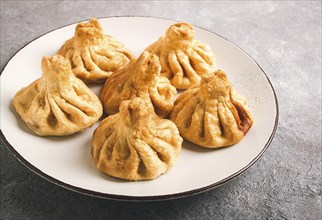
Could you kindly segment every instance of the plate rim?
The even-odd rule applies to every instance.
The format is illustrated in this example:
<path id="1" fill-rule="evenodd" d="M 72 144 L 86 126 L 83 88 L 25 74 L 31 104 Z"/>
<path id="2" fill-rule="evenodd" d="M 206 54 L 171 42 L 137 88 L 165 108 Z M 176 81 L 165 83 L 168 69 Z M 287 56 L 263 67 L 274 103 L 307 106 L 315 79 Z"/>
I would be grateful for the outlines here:
<path id="1" fill-rule="evenodd" d="M 245 166 L 236 172 L 217 182 L 198 188 L 177 193 L 159 195 L 143 196 L 137 196 L 113 194 L 100 192 L 72 185 L 57 179 L 43 172 L 28 161 L 21 155 L 16 150 L 8 141 L 0 128 L 0 136 L 5 146 L 14 156 L 17 160 L 34 173 L 48 181 L 66 189 L 85 195 L 99 198 L 123 201 L 156 201 L 177 199 L 194 195 L 216 188 L 233 179 L 241 174 L 254 164 L 263 154 L 267 149 L 271 143 L 277 130 L 279 117 L 279 108 L 277 96 L 274 88 L 266 73 L 258 63 L 245 51 L 240 47 L 226 38 L 210 30 L 193 24 L 197 28 L 204 30 L 221 38 L 239 49 L 250 58 L 261 71 L 267 81 L 274 96 L 276 108 L 276 112 L 273 130 L 272 129 L 271 134 L 262 150 Z M 70 23 L 50 30 L 36 37 L 25 44 L 14 53 L 8 60 L 1 71 L 0 76 L 1 76 L 9 62 L 23 49 L 29 44 L 46 35 L 59 29 L 82 22 L 90 20 L 90 18 Z M 101 19 L 118 18 L 145 18 L 179 22 L 178 20 L 153 16 L 124 15 L 119 16 L 111 16 L 95 17 L 99 20 Z"/>

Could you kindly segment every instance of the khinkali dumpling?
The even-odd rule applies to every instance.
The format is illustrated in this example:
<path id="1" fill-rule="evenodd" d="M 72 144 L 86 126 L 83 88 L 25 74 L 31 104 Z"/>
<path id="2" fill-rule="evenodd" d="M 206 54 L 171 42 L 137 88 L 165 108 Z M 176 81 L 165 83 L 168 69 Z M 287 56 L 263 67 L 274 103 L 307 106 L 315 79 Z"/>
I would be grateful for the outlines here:
<path id="1" fill-rule="evenodd" d="M 65 43 L 57 53 L 64 56 L 70 60 L 74 74 L 78 77 L 87 82 L 104 82 L 111 74 L 127 65 L 133 57 L 131 51 L 122 44 L 109 35 L 104 35 L 102 27 L 97 19 L 92 19 L 85 23 L 79 23 L 76 28 L 74 37 L 65 42 Z"/>
<path id="2" fill-rule="evenodd" d="M 114 114 L 118 112 L 120 104 L 124 100 L 128 100 L 137 97 L 143 98 L 148 105 L 153 105 L 156 113 L 161 117 L 165 117 L 171 112 L 174 102 L 175 97 L 177 93 L 176 88 L 172 86 L 167 78 L 160 74 L 161 67 L 157 56 L 144 51 L 138 59 L 133 61 L 126 67 L 116 72 L 110 77 L 106 81 L 100 94 L 100 99 L 107 114 Z"/>
<path id="3" fill-rule="evenodd" d="M 13 100 L 13 104 L 17 112 L 32 131 L 41 136 L 59 136 L 72 134 L 82 130 L 94 124 L 102 116 L 102 106 L 97 96 L 85 85 L 83 81 L 79 79 L 72 73 L 70 63 L 67 59 L 59 55 L 51 57 L 43 57 L 42 62 L 42 76 L 26 87 L 17 92 Z"/>
<path id="4" fill-rule="evenodd" d="M 147 48 L 146 50 L 156 54 L 160 57 L 160 61 L 162 68 L 161 72 L 169 79 L 172 85 L 179 89 L 186 89 L 195 83 L 199 83 L 201 75 L 208 73 L 213 72 L 215 67 L 215 61 L 214 56 L 209 46 L 206 44 L 194 39 L 194 28 L 190 23 L 180 22 L 172 25 L 167 29 L 166 34 Z"/>
<path id="5" fill-rule="evenodd" d="M 122 102 L 119 113 L 111 115 L 104 119 L 96 129 L 93 135 L 91 153 L 96 167 L 103 172 L 111 176 L 129 180 L 144 180 L 153 179 L 168 171 L 174 164 L 178 158 L 181 151 L 183 139 L 180 137 L 178 129 L 173 122 L 167 119 L 161 119 L 154 113 L 153 109 L 149 106 L 140 98 L 136 97 L 131 100 L 127 100 Z"/>
<path id="6" fill-rule="evenodd" d="M 245 99 L 236 93 L 233 89 L 226 75 L 223 71 L 219 70 L 212 74 L 203 75 L 200 85 L 188 89 L 180 95 L 176 101 L 172 112 L 170 118 L 177 126 L 183 138 L 200 146 L 208 148 L 217 148 L 232 145 L 240 141 L 246 134 L 253 124 L 253 120 L 246 103 Z"/>

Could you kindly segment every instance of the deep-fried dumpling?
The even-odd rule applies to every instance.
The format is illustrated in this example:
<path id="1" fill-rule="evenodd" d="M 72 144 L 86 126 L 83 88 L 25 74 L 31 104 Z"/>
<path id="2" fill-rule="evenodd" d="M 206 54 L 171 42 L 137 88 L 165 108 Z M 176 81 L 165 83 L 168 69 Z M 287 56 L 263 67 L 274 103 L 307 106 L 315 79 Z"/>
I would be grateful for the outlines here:
<path id="1" fill-rule="evenodd" d="M 253 120 L 246 103 L 245 99 L 233 91 L 231 84 L 223 71 L 219 70 L 212 74 L 203 75 L 200 86 L 194 86 L 181 94 L 176 101 L 172 112 L 170 116 L 170 119 L 175 122 L 183 138 L 200 146 L 208 148 L 217 148 L 232 145 L 240 141 L 246 134 L 253 124 Z"/>
<path id="2" fill-rule="evenodd" d="M 104 82 L 111 74 L 127 65 L 133 57 L 131 51 L 122 44 L 109 35 L 104 35 L 102 27 L 97 19 L 92 19 L 88 22 L 84 23 L 79 23 L 76 28 L 74 37 L 65 42 L 58 52 L 58 54 L 62 55 L 69 59 L 71 63 L 74 74 L 78 77 L 87 82 Z"/>
<path id="3" fill-rule="evenodd" d="M 162 68 L 162 72 L 170 81 L 172 85 L 179 89 L 186 89 L 196 83 L 200 82 L 201 75 L 208 73 L 213 72 L 215 68 L 215 61 L 214 56 L 209 46 L 206 44 L 194 39 L 194 29 L 192 25 L 188 23 L 181 22 L 171 25 L 167 30 L 165 35 L 148 47 L 146 50 L 155 53 L 160 57 L 160 61 Z"/>
<path id="4" fill-rule="evenodd" d="M 100 99 L 107 114 L 116 114 L 122 101 L 131 99 L 135 97 L 139 97 L 145 100 L 147 104 L 153 105 L 156 113 L 161 117 L 165 117 L 171 112 L 177 92 L 175 88 L 170 83 L 168 79 L 160 74 L 161 67 L 157 56 L 144 51 L 138 59 L 133 61 L 126 67 L 116 72 L 110 77 L 106 81 L 100 94 Z"/>
<path id="5" fill-rule="evenodd" d="M 93 135 L 91 153 L 96 167 L 103 172 L 111 176 L 129 180 L 142 180 L 153 179 L 168 171 L 174 164 L 178 158 L 181 151 L 183 139 L 180 137 L 178 129 L 173 122 L 167 119 L 162 119 L 158 117 L 150 106 L 146 105 L 145 101 L 137 97 L 135 99 L 123 101 L 120 107 L 120 112 L 109 116 L 102 121 L 95 131 Z"/>
<path id="6" fill-rule="evenodd" d="M 97 96 L 79 79 L 72 73 L 70 63 L 67 59 L 59 55 L 51 57 L 43 57 L 42 62 L 42 77 L 36 80 L 28 86 L 17 92 L 13 100 L 13 104 L 17 112 L 32 131 L 41 136 L 59 136 L 68 135 L 82 130 L 94 124 L 102 116 L 102 106 Z"/>

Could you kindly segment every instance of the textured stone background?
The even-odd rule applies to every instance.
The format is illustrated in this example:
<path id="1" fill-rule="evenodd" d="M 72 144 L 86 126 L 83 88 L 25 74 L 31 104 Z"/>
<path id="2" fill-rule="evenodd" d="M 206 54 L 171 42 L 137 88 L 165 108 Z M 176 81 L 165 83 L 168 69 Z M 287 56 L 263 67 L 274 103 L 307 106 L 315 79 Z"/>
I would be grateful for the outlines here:
<path id="1" fill-rule="evenodd" d="M 223 1 L 219 2 L 187 1 L 90 1 L 1 1 L 1 70 L 13 54 L 27 43 L 43 33 L 67 24 L 94 17 L 130 15 L 153 16 L 186 21 L 217 33 L 238 45 L 252 56 L 266 72 L 276 90 L 279 102 L 280 116 L 277 132 L 270 146 L 259 161 L 241 175 L 220 187 L 194 196 L 170 201 L 154 202 L 128 202 L 105 200 L 82 195 L 57 186 L 45 180 L 32 172 L 15 159 L 1 142 L 0 152 L 1 158 L 0 194 L 1 198 L 0 219 L 136 219 L 322 219 L 321 186 L 322 177 L 321 172 L 321 55 L 321 1 L 272 1 L 258 2 L 254 1 L 240 2 Z"/>

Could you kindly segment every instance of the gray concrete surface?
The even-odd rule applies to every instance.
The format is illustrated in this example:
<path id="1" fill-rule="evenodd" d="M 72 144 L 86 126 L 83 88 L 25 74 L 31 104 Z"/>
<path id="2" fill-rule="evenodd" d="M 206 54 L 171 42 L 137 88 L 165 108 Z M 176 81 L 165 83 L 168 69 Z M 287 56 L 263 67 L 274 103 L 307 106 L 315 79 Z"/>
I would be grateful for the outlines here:
<path id="1" fill-rule="evenodd" d="M 0 149 L 1 160 L 0 193 L 0 219 L 181 219 L 322 219 L 321 182 L 321 69 L 321 1 L 245 1 L 223 1 L 217 2 L 203 1 L 82 1 L 1 1 L 1 56 L 0 69 L 2 70 L 7 62 L 14 53 L 27 43 L 43 33 L 67 24 L 94 17 L 132 15 L 160 17 L 191 22 L 193 24 L 213 31 L 233 42 L 249 53 L 265 71 L 272 82 L 279 100 L 280 118 L 276 135 L 270 146 L 259 161 L 241 175 L 218 188 L 193 196 L 176 200 L 157 202 L 127 202 L 98 199 L 67 190 L 49 182 L 35 174 L 21 164 L 6 148 L 2 142 Z"/>

